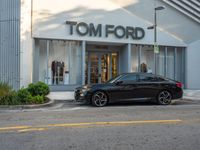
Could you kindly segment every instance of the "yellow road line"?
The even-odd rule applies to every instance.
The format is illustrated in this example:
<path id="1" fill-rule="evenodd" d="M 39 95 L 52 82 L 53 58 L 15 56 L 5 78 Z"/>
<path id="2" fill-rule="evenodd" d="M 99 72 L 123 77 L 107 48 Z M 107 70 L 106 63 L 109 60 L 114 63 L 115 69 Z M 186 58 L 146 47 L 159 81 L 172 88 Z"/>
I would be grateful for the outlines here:
<path id="1" fill-rule="evenodd" d="M 51 124 L 47 126 L 51 127 L 68 127 L 83 126 L 101 125 L 121 125 L 136 124 L 143 124 L 158 123 L 175 123 L 183 121 L 181 120 L 178 119 L 174 120 L 152 120 L 136 121 L 125 121 L 109 122 L 92 122 L 78 123 L 74 123 L 58 124 Z"/>
<path id="2" fill-rule="evenodd" d="M 43 131 L 48 129 L 45 128 L 30 128 L 26 129 L 18 130 L 18 132 L 23 132 L 36 131 Z"/>
<path id="3" fill-rule="evenodd" d="M 96 126 L 117 126 L 137 124 L 145 124 L 162 123 L 178 123 L 183 121 L 179 119 L 175 119 L 173 120 L 152 120 L 134 121 L 123 121 L 105 122 L 89 122 L 75 123 L 57 124 L 42 125 L 32 126 L 22 126 L 4 127 L 0 127 L 0 131 L 18 130 L 18 132 L 36 131 L 40 131 L 47 130 L 47 128 L 52 127 L 79 127 Z"/>
<path id="4" fill-rule="evenodd" d="M 14 126 L 12 127 L 0 127 L 0 131 L 7 130 L 12 130 L 19 129 L 23 129 L 30 128 L 30 126 Z"/>

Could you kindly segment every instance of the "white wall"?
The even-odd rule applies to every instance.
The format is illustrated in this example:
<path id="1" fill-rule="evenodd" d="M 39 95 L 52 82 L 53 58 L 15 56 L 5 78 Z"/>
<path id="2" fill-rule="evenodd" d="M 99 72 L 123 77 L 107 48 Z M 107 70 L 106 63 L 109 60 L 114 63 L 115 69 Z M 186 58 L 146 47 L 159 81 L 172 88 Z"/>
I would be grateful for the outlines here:
<path id="1" fill-rule="evenodd" d="M 186 43 L 191 43 L 197 41 L 200 37 L 200 27 L 199 23 L 198 23 L 174 8 L 168 5 L 167 3 L 163 2 L 165 0 L 138 0 L 138 2 L 133 5 L 124 8 L 128 11 L 145 20 L 146 21 L 153 23 L 154 19 L 154 7 L 159 6 L 164 6 L 165 8 L 164 10 L 158 11 L 157 12 L 157 18 L 158 28 L 159 28 L 164 31 L 169 33 L 173 36 L 178 38 L 182 40 Z M 118 0 L 114 0 L 112 1 L 116 1 Z M 175 0 L 173 1 L 178 1 L 176 0 Z M 179 2 L 182 3 L 182 1 Z"/>
<path id="2" fill-rule="evenodd" d="M 200 40 L 197 41 L 189 45 L 187 49 L 186 56 L 186 76 L 187 88 L 190 89 L 200 89 Z"/>
<path id="3" fill-rule="evenodd" d="M 32 82 L 32 65 L 33 59 L 32 55 L 33 45 L 33 41 L 31 35 L 31 0 L 21 0 L 21 15 L 20 38 L 20 87 L 26 86 L 30 83 Z"/>
<path id="4" fill-rule="evenodd" d="M 153 23 L 148 22 L 142 18 L 135 15 L 134 12 L 128 11 L 126 8 L 130 7 L 134 9 L 134 6 L 141 2 L 138 0 L 94 0 L 80 0 L 76 1 L 66 0 L 58 0 L 54 1 L 44 0 L 33 0 L 33 36 L 39 38 L 65 39 L 78 40 L 109 42 L 124 43 L 153 44 L 153 37 L 154 33 L 153 30 L 147 30 L 148 25 L 149 27 Z M 127 26 L 140 27 L 144 29 L 146 33 L 145 37 L 141 40 L 135 40 L 123 38 L 124 39 L 118 39 L 112 35 L 108 38 L 104 37 L 105 36 L 100 37 L 80 36 L 76 34 L 70 36 L 69 29 L 69 25 L 64 24 L 67 20 L 70 21 L 85 22 L 87 23 L 102 24 L 104 28 L 106 24 Z M 158 43 L 161 45 L 181 46 L 185 46 L 185 43 L 178 38 L 171 34 L 170 34 L 163 30 L 158 29 Z M 153 11 L 152 1 L 145 1 L 145 7 L 151 6 Z"/>

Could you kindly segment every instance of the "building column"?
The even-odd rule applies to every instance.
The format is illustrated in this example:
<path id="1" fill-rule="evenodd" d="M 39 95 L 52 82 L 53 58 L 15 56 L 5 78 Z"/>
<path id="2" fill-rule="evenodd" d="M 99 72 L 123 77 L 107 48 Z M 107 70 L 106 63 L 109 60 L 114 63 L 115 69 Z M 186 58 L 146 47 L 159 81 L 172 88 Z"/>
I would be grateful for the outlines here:
<path id="1" fill-rule="evenodd" d="M 39 80 L 39 64 L 40 60 L 39 59 L 40 55 L 39 44 L 39 40 L 38 39 L 34 39 L 34 44 L 35 42 L 33 50 L 33 82 L 38 82 Z"/>
<path id="2" fill-rule="evenodd" d="M 177 80 L 177 47 L 175 47 L 174 50 L 174 80 Z"/>
<path id="3" fill-rule="evenodd" d="M 123 73 L 131 72 L 131 45 L 129 42 L 128 44 L 124 46 L 122 50 L 120 50 L 119 55 L 119 72 L 120 74 Z"/>
<path id="4" fill-rule="evenodd" d="M 142 45 L 139 45 L 138 48 L 138 72 L 141 72 L 141 61 L 142 49 Z"/>
<path id="5" fill-rule="evenodd" d="M 128 69 L 127 67 L 127 72 L 131 72 L 131 43 L 128 43 L 127 47 L 128 45 L 127 50 L 127 65 Z"/>
<path id="6" fill-rule="evenodd" d="M 33 50 L 34 44 L 33 39 L 31 35 L 31 0 L 21 0 L 20 15 L 21 13 L 20 22 L 20 87 L 27 87 L 28 85 L 28 84 L 32 83 L 33 79 L 32 77 L 33 65 Z"/>
<path id="7" fill-rule="evenodd" d="M 183 56 L 182 63 L 182 68 L 183 66 L 182 72 L 183 76 L 182 80 L 184 85 L 184 88 L 187 88 L 187 79 L 186 81 L 187 77 L 186 79 L 186 73 L 187 65 L 185 64 L 187 64 L 186 60 L 187 62 L 186 57 L 186 52 L 187 48 L 182 48 L 183 54 L 182 58 Z"/>
<path id="8" fill-rule="evenodd" d="M 49 81 L 50 78 L 48 77 L 50 76 L 48 67 L 49 57 L 50 43 L 50 42 L 48 39 L 47 41 L 46 45 L 47 43 L 46 47 L 47 47 L 46 51 L 47 55 L 46 62 L 46 84 L 49 84 L 50 79 Z"/>
<path id="9" fill-rule="evenodd" d="M 164 76 L 167 77 L 167 46 L 165 46 L 164 51 Z"/>
<path id="10" fill-rule="evenodd" d="M 82 85 L 86 84 L 85 83 L 85 57 L 86 45 L 86 41 L 82 41 L 82 68 L 81 66 L 82 70 Z"/>

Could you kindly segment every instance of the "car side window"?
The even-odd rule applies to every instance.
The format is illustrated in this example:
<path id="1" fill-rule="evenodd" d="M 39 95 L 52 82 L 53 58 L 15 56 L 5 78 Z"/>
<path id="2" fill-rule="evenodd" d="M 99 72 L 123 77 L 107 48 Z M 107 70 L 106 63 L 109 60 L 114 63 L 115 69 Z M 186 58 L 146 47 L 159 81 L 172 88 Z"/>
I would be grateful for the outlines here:
<path id="1" fill-rule="evenodd" d="M 139 75 L 139 81 L 142 82 L 153 82 L 158 81 L 156 77 L 155 76 L 147 75 Z"/>
<path id="2" fill-rule="evenodd" d="M 160 77 L 157 77 L 157 81 L 160 81 L 161 82 L 166 80 Z"/>
<path id="3" fill-rule="evenodd" d="M 137 75 L 133 75 L 129 74 L 131 75 L 127 75 L 121 78 L 120 81 L 126 82 L 130 81 L 131 82 L 137 82 Z"/>

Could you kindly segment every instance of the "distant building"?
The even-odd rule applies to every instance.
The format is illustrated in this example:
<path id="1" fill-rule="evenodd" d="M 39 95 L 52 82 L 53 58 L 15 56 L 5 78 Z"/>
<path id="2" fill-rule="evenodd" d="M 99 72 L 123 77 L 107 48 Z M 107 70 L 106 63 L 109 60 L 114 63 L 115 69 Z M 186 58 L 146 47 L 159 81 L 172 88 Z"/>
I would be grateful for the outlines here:
<path id="1" fill-rule="evenodd" d="M 71 90 L 82 84 L 99 83 L 105 82 L 111 78 L 121 73 L 128 72 L 142 72 L 141 65 L 145 66 L 145 71 L 154 73 L 183 82 L 185 87 L 189 89 L 200 89 L 200 58 L 200 12 L 199 14 L 200 3 L 198 0 L 182 1 L 160 0 L 92 0 L 58 0 L 54 1 L 44 0 L 0 0 L 0 80 L 8 83 L 16 89 L 25 86 L 33 82 L 42 81 L 50 85 L 51 90 Z M 159 47 L 159 54 L 154 54 L 154 31 L 146 28 L 154 24 L 154 7 L 163 6 L 166 8 L 161 11 L 157 11 L 157 43 Z"/>

